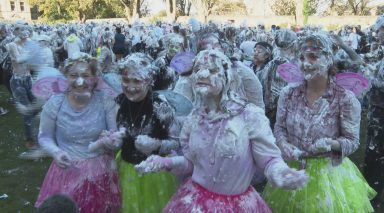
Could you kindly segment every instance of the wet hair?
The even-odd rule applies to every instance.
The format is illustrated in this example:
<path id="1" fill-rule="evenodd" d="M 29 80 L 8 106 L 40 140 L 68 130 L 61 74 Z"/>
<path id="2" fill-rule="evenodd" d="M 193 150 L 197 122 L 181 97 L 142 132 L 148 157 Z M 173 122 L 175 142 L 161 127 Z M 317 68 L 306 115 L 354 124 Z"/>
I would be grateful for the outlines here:
<path id="1" fill-rule="evenodd" d="M 121 33 L 121 28 L 120 27 L 116 27 L 116 31 L 117 33 Z"/>
<path id="2" fill-rule="evenodd" d="M 78 213 L 80 212 L 78 207 L 74 201 L 69 197 L 65 195 L 57 194 L 47 198 L 36 210 L 36 213 Z"/>

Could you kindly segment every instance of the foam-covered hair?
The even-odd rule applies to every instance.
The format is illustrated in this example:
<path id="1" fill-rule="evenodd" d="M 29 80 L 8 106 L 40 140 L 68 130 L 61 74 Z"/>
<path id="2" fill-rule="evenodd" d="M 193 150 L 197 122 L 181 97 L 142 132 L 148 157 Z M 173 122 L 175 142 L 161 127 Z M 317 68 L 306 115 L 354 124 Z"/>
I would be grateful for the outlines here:
<path id="1" fill-rule="evenodd" d="M 104 32 L 103 31 L 102 38 L 103 42 L 108 43 L 113 41 L 114 39 L 114 34 L 110 31 L 109 30 Z"/>
<path id="2" fill-rule="evenodd" d="M 380 29 L 380 28 L 384 26 L 384 15 L 382 15 L 378 17 L 373 26 L 373 29 L 376 31 Z"/>
<path id="3" fill-rule="evenodd" d="M 184 38 L 180 35 L 175 33 L 171 33 L 167 35 L 166 35 L 163 40 L 165 44 L 166 47 L 168 48 L 170 44 L 177 45 L 183 45 L 184 43 Z"/>
<path id="4" fill-rule="evenodd" d="M 287 48 L 292 46 L 297 40 L 298 39 L 296 34 L 294 31 L 287 29 L 282 29 L 280 30 L 279 30 L 275 38 L 275 42 L 277 47 L 282 48 Z"/>
<path id="5" fill-rule="evenodd" d="M 90 66 L 92 74 L 97 75 L 99 74 L 98 71 L 97 59 L 88 54 L 84 53 L 79 53 L 79 54 L 72 58 L 69 58 L 65 60 L 64 65 L 64 74 L 65 74 L 76 64 L 80 62 L 84 62 L 88 64 Z"/>
<path id="6" fill-rule="evenodd" d="M 332 44 L 333 44 L 332 40 L 329 35 L 329 34 L 324 31 L 320 31 L 308 35 L 300 39 L 299 44 L 299 50 L 302 51 L 305 46 L 307 42 L 313 42 L 316 47 L 321 51 L 327 55 L 332 55 Z"/>
<path id="7" fill-rule="evenodd" d="M 154 62 L 153 58 L 146 54 L 137 52 L 138 53 L 133 53 L 129 55 L 121 61 L 118 65 L 118 69 L 120 73 L 127 69 L 131 69 L 136 71 L 140 71 L 140 76 L 144 79 L 148 80 L 149 79 L 153 79 L 158 69 L 153 63 Z"/>
<path id="8" fill-rule="evenodd" d="M 225 54 L 220 51 L 213 49 L 204 50 L 199 52 L 195 59 L 195 63 L 193 69 L 196 73 L 198 65 L 202 64 L 207 65 L 211 67 L 216 67 L 224 71 L 225 81 L 221 99 L 220 101 L 220 105 L 223 110 L 228 110 L 227 103 L 231 102 L 235 102 L 240 104 L 244 104 L 243 99 L 239 96 L 241 88 L 241 80 L 239 76 L 241 76 L 237 73 L 236 69 L 232 69 L 232 64 L 229 58 Z M 197 96 L 195 102 L 201 101 Z M 200 105 L 197 102 L 196 105 Z"/>

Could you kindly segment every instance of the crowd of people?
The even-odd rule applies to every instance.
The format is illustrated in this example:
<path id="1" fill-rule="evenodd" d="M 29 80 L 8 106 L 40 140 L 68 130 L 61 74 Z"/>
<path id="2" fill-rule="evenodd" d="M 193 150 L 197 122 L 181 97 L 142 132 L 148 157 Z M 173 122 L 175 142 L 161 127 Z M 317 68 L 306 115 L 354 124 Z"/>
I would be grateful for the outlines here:
<path id="1" fill-rule="evenodd" d="M 261 212 L 373 212 L 383 206 L 384 170 L 384 16 L 380 16 L 372 26 L 364 30 L 357 26 L 345 26 L 341 31 L 326 31 L 320 27 L 311 26 L 289 29 L 273 26 L 269 32 L 261 25 L 253 27 L 201 23 L 192 18 L 186 24 L 100 23 L 41 25 L 31 25 L 20 22 L 0 25 L 0 48 L 1 82 L 8 90 L 23 120 L 26 148 L 35 151 L 34 158 L 50 156 L 53 160 L 40 189 L 35 208 L 64 209 L 57 200 L 77 212 Z M 367 115 L 366 149 L 363 173 L 348 157 L 360 147 L 360 123 L 363 115 Z M 33 120 L 40 113 L 39 134 L 33 133 Z M 356 90 L 365 79 L 371 83 L 360 91 Z M 0 116 L 9 111 L 0 106 Z"/>

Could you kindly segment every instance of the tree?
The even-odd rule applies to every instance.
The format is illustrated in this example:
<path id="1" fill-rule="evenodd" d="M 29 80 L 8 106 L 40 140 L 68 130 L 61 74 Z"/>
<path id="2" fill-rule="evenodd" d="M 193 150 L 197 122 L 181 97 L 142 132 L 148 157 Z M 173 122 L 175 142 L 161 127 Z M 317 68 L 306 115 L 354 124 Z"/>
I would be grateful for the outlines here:
<path id="1" fill-rule="evenodd" d="M 207 21 L 207 17 L 213 13 L 211 12 L 213 12 L 220 1 L 221 0 L 192 0 L 192 1 L 196 6 L 197 9 L 198 7 L 198 12 L 199 16 L 205 17 L 204 18 L 204 20 Z"/>
<path id="2" fill-rule="evenodd" d="M 280 16 L 289 15 L 295 15 L 296 8 L 296 4 L 295 0 L 275 0 L 271 6 L 272 11 L 276 14 L 274 15 L 282 15 Z"/>
<path id="3" fill-rule="evenodd" d="M 235 14 L 236 15 L 246 15 L 247 13 L 246 5 L 245 5 L 243 1 L 233 2 L 235 1 L 226 0 L 223 0 L 219 1 L 216 7 L 213 12 L 214 14 L 221 15 Z"/>
<path id="4" fill-rule="evenodd" d="M 105 0 L 30 0 L 31 7 L 37 7 L 41 20 L 49 22 L 53 22 L 71 20 L 75 19 L 79 21 L 84 22 L 88 19 L 93 18 L 107 18 L 122 17 L 122 12 L 117 10 L 113 6 L 115 5 L 109 3 Z"/>
<path id="5" fill-rule="evenodd" d="M 272 11 L 277 15 L 288 15 L 292 16 L 296 15 L 296 0 L 276 0 L 272 3 L 271 7 Z M 319 3 L 319 0 L 303 0 L 303 11 L 304 16 L 308 16 L 311 15 L 316 14 Z"/>
<path id="6" fill-rule="evenodd" d="M 41 15 L 40 17 L 43 21 L 52 22 L 59 20 L 63 21 L 72 19 L 72 18 L 68 10 L 67 11 L 68 0 L 30 0 L 30 4 L 33 8 L 33 6 L 38 6 L 38 10 Z"/>
<path id="7" fill-rule="evenodd" d="M 352 11 L 353 15 L 365 15 L 369 14 L 369 9 L 367 7 L 368 2 L 369 4 L 369 0 L 348 0 L 348 4 L 351 11 Z"/>
<path id="8" fill-rule="evenodd" d="M 177 0 L 176 2 L 176 6 L 177 10 L 176 14 L 177 18 L 179 16 L 189 16 L 190 14 L 192 3 L 192 1 L 190 0 Z"/>

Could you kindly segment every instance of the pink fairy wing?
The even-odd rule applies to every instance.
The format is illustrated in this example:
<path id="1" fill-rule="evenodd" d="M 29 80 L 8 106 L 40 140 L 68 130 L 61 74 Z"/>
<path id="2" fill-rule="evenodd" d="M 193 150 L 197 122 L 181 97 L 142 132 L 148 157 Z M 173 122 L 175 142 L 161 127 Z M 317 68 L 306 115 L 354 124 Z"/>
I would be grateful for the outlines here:
<path id="1" fill-rule="evenodd" d="M 360 96 L 361 95 L 363 91 L 367 90 L 369 88 L 370 84 L 369 80 L 362 75 L 358 73 L 346 72 L 347 73 L 342 73 L 336 74 L 336 84 L 344 88 L 353 92 L 356 96 Z"/>
<path id="2" fill-rule="evenodd" d="M 35 96 L 39 98 L 46 99 L 46 100 L 53 95 L 56 94 L 64 92 L 67 88 L 68 86 L 66 81 L 63 77 L 53 76 L 48 76 L 50 77 L 45 77 L 38 80 L 33 84 L 32 88 L 32 92 Z"/>
<path id="3" fill-rule="evenodd" d="M 96 89 L 103 91 L 105 94 L 113 97 L 117 97 L 121 92 L 117 91 L 104 80 L 101 78 L 99 78 L 98 81 Z"/>
<path id="4" fill-rule="evenodd" d="M 194 53 L 190 52 L 182 52 L 177 54 L 171 59 L 170 65 L 177 73 L 182 74 L 191 70 L 193 66 L 195 55 Z"/>
<path id="5" fill-rule="evenodd" d="M 303 75 L 299 68 L 297 64 L 291 63 L 285 63 L 283 64 L 282 64 L 277 67 L 277 71 L 281 78 L 283 78 L 286 82 L 291 83 L 295 83 L 302 82 L 304 79 Z"/>

